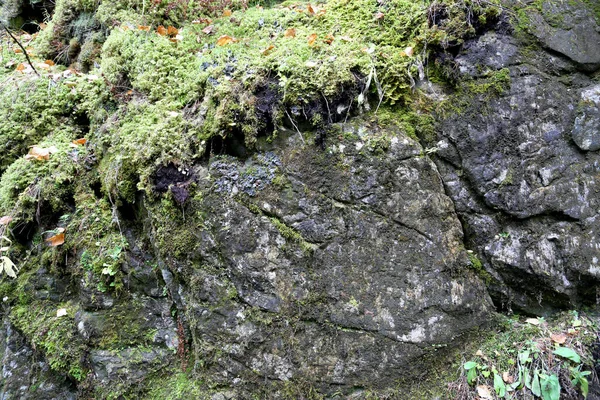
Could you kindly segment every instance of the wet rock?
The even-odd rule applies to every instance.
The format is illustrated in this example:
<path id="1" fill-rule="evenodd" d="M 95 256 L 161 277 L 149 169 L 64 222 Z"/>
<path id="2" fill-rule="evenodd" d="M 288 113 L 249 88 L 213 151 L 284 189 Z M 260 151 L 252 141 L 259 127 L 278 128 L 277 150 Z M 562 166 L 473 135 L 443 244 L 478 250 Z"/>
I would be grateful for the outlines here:
<path id="1" fill-rule="evenodd" d="M 594 71 L 600 68 L 600 29 L 597 24 L 592 13 L 586 9 L 582 2 L 578 1 L 572 2 L 542 2 L 542 13 L 533 12 L 530 17 L 534 35 L 548 48 L 562 54 L 575 62 L 583 69 L 587 71 Z"/>
<path id="2" fill-rule="evenodd" d="M 572 133 L 573 139 L 578 146 L 583 150 L 590 151 L 600 150 L 600 85 L 596 85 L 589 88 L 584 89 L 581 94 L 581 100 L 578 108 L 577 115 Z"/>

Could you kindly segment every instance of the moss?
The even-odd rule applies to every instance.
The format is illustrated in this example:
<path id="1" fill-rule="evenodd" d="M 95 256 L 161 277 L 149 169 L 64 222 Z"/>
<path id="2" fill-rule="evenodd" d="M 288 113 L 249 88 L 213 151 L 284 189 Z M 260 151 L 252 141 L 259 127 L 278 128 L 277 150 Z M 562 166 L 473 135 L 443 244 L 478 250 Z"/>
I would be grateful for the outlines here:
<path id="1" fill-rule="evenodd" d="M 59 304 L 36 301 L 31 303 L 17 306 L 10 311 L 9 317 L 11 321 L 37 348 L 43 352 L 51 368 L 58 372 L 67 374 L 77 380 L 82 380 L 87 376 L 88 370 L 83 364 L 86 347 L 77 331 L 74 320 L 76 310 L 72 304 Z M 67 308 L 67 316 L 58 317 L 56 311 L 60 308 Z"/>
<path id="2" fill-rule="evenodd" d="M 173 371 L 167 375 L 158 377 L 150 386 L 148 393 L 143 397 L 149 400 L 168 400 L 191 399 L 203 399 L 210 398 L 210 391 L 201 378 L 193 376 L 192 373 Z"/>

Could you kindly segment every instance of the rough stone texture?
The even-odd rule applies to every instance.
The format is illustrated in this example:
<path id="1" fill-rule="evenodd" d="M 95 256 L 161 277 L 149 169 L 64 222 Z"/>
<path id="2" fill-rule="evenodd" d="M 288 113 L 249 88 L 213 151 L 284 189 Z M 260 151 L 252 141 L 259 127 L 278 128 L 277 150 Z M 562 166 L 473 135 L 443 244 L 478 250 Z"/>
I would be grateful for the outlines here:
<path id="1" fill-rule="evenodd" d="M 497 97 L 478 96 L 468 99 L 465 111 L 440 122 L 439 166 L 448 193 L 454 201 L 466 233 L 468 246 L 477 249 L 488 271 L 496 279 L 490 290 L 500 308 L 518 308 L 535 313 L 546 313 L 561 307 L 573 307 L 579 304 L 595 304 L 600 273 L 599 219 L 600 201 L 600 155 L 594 151 L 598 133 L 597 128 L 596 85 L 588 76 L 579 73 L 565 60 L 542 51 L 513 51 L 520 45 L 513 36 L 489 33 L 466 44 L 469 51 L 458 56 L 457 61 L 464 73 L 472 75 L 475 68 L 486 71 L 509 67 L 512 87 Z M 600 51 L 579 50 L 593 57 L 600 56 Z"/>
<path id="2" fill-rule="evenodd" d="M 533 32 L 543 45 L 552 50 L 562 54 L 574 61 L 582 68 L 587 71 L 594 71 L 600 68 L 600 31 L 592 13 L 585 8 L 580 1 L 557 1 L 553 2 L 542 2 L 542 13 L 531 13 L 531 21 Z"/>
<path id="3" fill-rule="evenodd" d="M 346 125 L 346 135 L 352 134 L 354 140 L 333 139 L 326 150 L 298 149 L 300 143 L 296 133 L 267 153 L 242 163 L 232 158 L 222 158 L 210 165 L 210 179 L 203 182 L 202 210 L 206 217 L 196 234 L 201 240 L 186 262 L 165 259 L 165 264 L 178 265 L 174 272 L 180 277 L 169 289 L 179 294 L 196 347 L 212 372 L 211 376 L 227 382 L 237 379 L 247 383 L 265 379 L 270 381 L 309 380 L 327 392 L 363 386 L 384 386 L 394 379 L 415 374 L 433 345 L 446 343 L 484 321 L 491 307 L 482 283 L 469 268 L 470 263 L 462 244 L 462 229 L 433 162 L 422 154 L 422 146 L 399 131 L 379 131 L 374 127 Z M 279 185 L 268 185 L 251 196 L 235 185 L 253 181 L 247 174 L 261 175 L 265 157 L 278 163 Z M 247 179 L 231 179 L 242 175 Z"/>
<path id="4" fill-rule="evenodd" d="M 40 354 L 35 352 L 28 344 L 24 337 L 8 322 L 4 322 L 0 331 L 0 356 L 2 360 L 2 378 L 0 382 L 0 399 L 4 400 L 15 399 L 45 399 L 72 400 L 76 399 L 77 390 L 75 386 L 65 378 L 52 372 L 49 365 L 44 361 Z"/>

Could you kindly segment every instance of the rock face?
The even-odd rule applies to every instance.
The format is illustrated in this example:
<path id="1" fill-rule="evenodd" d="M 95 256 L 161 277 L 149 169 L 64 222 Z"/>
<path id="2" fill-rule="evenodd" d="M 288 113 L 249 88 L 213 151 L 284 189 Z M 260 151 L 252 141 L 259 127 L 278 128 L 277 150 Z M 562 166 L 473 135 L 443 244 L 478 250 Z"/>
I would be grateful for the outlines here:
<path id="1" fill-rule="evenodd" d="M 325 392 L 352 386 L 383 387 L 391 380 L 419 367 L 417 361 L 432 345 L 446 343 L 484 320 L 491 306 L 481 281 L 468 269 L 470 263 L 462 243 L 462 229 L 433 162 L 423 155 L 419 144 L 400 132 L 380 131 L 361 125 L 344 129 L 356 139 L 336 141 L 325 151 L 297 150 L 300 144 L 297 135 L 290 136 L 291 145 L 280 144 L 271 152 L 253 157 L 244 163 L 232 158 L 220 159 L 209 166 L 210 179 L 198 182 L 204 186 L 202 201 L 189 207 L 202 209 L 206 216 L 196 231 L 197 240 L 186 261 L 164 260 L 167 265 L 175 262 L 177 274 L 169 290 L 178 293 L 198 350 L 225 381 L 252 382 L 255 375 L 274 381 L 305 380 L 318 383 Z M 262 175 L 265 160 L 278 165 L 277 185 L 271 184 L 251 196 L 240 195 L 254 176 Z"/>
<path id="2" fill-rule="evenodd" d="M 10 293 L 3 302 L 0 354 L 3 364 L 0 398 L 143 398 L 180 384 L 190 371 L 198 378 L 204 398 L 306 398 L 312 392 L 368 397 L 362 390 L 390 388 L 399 378 L 418 379 L 446 345 L 460 344 L 466 334 L 486 323 L 495 309 L 543 315 L 567 308 L 597 305 L 600 280 L 600 29 L 584 3 L 559 1 L 529 11 L 530 32 L 517 31 L 507 18 L 480 27 L 476 36 L 434 61 L 451 69 L 461 89 L 453 92 L 427 81 L 423 63 L 412 64 L 414 88 L 427 88 L 419 100 L 448 101 L 438 109 L 435 136 L 418 138 L 393 123 L 382 127 L 375 112 L 334 124 L 329 111 L 328 133 L 281 128 L 276 137 L 257 136 L 255 148 L 246 148 L 243 138 L 211 137 L 212 142 L 187 165 L 154 165 L 153 174 L 145 172 L 151 191 L 136 191 L 137 178 L 127 167 L 129 153 L 110 159 L 109 136 L 121 117 L 119 110 L 98 131 L 99 141 L 80 153 L 75 142 L 63 156 L 73 162 L 85 157 L 84 167 L 65 179 L 76 188 L 53 193 L 62 213 L 40 202 L 34 212 L 40 230 L 66 226 L 70 241 L 62 249 L 50 249 L 34 239 L 32 223 L 19 225 L 14 234 L 30 266 L 15 280 L 1 285 L 2 293 Z M 166 110 L 169 119 L 185 119 L 207 104 L 198 102 L 180 113 Z M 131 90 L 117 95 L 142 108 L 143 96 Z M 342 100 L 336 99 L 337 122 L 346 109 Z M 380 87 L 373 69 L 368 79 Z"/>
<path id="3" fill-rule="evenodd" d="M 519 41 L 512 35 L 492 31 L 466 44 L 466 51 L 456 59 L 462 71 L 482 80 L 502 68 L 509 68 L 511 86 L 497 98 L 477 97 L 467 100 L 464 111 L 440 122 L 440 158 L 438 164 L 448 192 L 454 202 L 466 232 L 469 246 L 478 249 L 487 269 L 496 281 L 491 288 L 497 306 L 503 308 L 518 308 L 534 313 L 547 313 L 557 308 L 596 303 L 600 254 L 598 222 L 600 207 L 600 157 L 598 153 L 598 84 L 586 72 L 597 70 L 600 50 L 589 51 L 591 47 L 600 45 L 597 36 L 598 26 L 584 8 L 573 9 L 561 2 L 567 8 L 560 11 L 566 22 L 573 20 L 585 21 L 589 28 L 580 40 L 544 36 L 539 33 L 545 30 L 548 22 L 535 20 L 532 30 L 544 44 L 566 56 L 542 52 L 531 53 L 519 47 Z M 576 35 L 579 28 L 573 28 L 568 35 Z M 477 70 L 486 72 L 477 76 Z"/>

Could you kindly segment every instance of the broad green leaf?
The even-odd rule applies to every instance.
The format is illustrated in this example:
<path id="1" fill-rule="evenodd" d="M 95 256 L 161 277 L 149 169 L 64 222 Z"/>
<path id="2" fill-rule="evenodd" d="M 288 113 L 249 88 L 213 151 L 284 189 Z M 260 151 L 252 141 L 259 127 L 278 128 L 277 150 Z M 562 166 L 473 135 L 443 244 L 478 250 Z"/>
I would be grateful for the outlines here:
<path id="1" fill-rule="evenodd" d="M 506 393 L 506 386 L 503 381 L 501 377 L 497 374 L 494 374 L 494 389 L 496 393 L 499 397 L 503 397 Z"/>
<path id="2" fill-rule="evenodd" d="M 555 375 L 547 376 L 547 377 L 541 381 L 541 392 L 543 400 L 560 400 L 560 391 L 561 387 L 557 376 Z"/>
<path id="3" fill-rule="evenodd" d="M 481 371 L 482 375 L 486 378 L 488 378 L 490 376 L 491 372 L 489 371 Z"/>
<path id="4" fill-rule="evenodd" d="M 588 392 L 588 381 L 587 379 L 582 377 L 579 381 L 580 383 L 581 389 L 582 395 L 583 393 L 584 398 L 587 398 Z"/>
<path id="5" fill-rule="evenodd" d="M 539 377 L 537 370 L 536 370 L 534 374 L 533 380 L 531 384 L 531 390 L 534 395 L 538 397 L 541 397 L 541 387 Z"/>
<path id="6" fill-rule="evenodd" d="M 471 385 L 475 382 L 476 378 L 476 368 L 472 368 L 468 370 L 467 377 L 467 382 Z"/>
<path id="7" fill-rule="evenodd" d="M 576 363 L 580 363 L 581 360 L 579 355 L 573 350 L 569 348 L 563 347 L 558 347 L 553 353 L 570 360 Z"/>
<path id="8" fill-rule="evenodd" d="M 470 370 L 477 366 L 476 362 L 472 361 L 468 361 L 470 362 L 466 362 L 463 367 L 464 367 L 465 370 Z"/>

